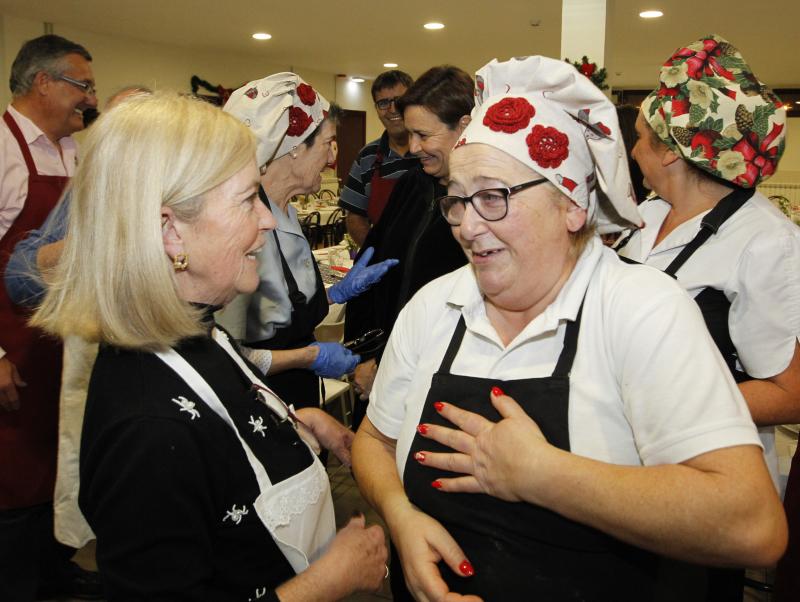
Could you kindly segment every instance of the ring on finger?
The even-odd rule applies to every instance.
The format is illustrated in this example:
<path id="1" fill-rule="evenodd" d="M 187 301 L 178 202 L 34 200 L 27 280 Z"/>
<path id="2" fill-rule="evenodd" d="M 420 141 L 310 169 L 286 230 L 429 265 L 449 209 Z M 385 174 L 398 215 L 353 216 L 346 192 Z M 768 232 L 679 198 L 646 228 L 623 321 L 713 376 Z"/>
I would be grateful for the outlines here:
<path id="1" fill-rule="evenodd" d="M 388 564 L 385 564 L 385 574 L 384 579 L 388 579 L 389 575 L 389 569 Z"/>

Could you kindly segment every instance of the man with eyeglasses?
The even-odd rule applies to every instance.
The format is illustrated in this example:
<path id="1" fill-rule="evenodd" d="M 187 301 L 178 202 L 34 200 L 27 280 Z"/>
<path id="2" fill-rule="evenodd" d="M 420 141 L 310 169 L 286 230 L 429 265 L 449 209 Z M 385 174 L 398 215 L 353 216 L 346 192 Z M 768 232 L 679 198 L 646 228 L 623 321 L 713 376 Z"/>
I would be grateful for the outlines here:
<path id="1" fill-rule="evenodd" d="M 380 74 L 373 83 L 371 91 L 378 117 L 386 129 L 380 138 L 369 143 L 362 149 L 354 162 L 345 186 L 340 193 L 340 206 L 347 211 L 346 224 L 347 231 L 360 247 L 372 225 L 378 221 L 395 183 L 405 172 L 416 164 L 418 159 L 408 152 L 408 136 L 401 112 L 397 110 L 395 102 L 414 82 L 404 71 L 392 70 Z"/>
<path id="2" fill-rule="evenodd" d="M 4 285 L 0 284 L 0 599 L 24 601 L 64 593 L 89 599 L 102 595 L 96 573 L 86 573 L 68 559 L 75 551 L 57 543 L 53 534 L 53 494 L 57 449 L 58 406 L 61 370 L 61 344 L 27 326 L 28 310 L 13 304 Z M 0 275 L 4 272 L 13 247 L 30 230 L 40 227 L 60 197 L 75 169 L 77 147 L 70 135 L 84 128 L 84 111 L 97 108 L 90 53 L 82 46 L 55 35 L 47 35 L 25 42 L 12 64 L 10 82 L 12 101 L 4 113 L 0 133 Z"/>

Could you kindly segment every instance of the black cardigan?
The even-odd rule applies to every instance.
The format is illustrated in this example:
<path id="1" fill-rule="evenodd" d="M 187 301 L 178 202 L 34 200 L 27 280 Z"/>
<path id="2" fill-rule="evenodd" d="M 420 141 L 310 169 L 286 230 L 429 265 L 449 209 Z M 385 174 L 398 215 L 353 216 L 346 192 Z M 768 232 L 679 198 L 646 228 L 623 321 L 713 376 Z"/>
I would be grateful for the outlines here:
<path id="1" fill-rule="evenodd" d="M 153 354 L 104 346 L 99 351 L 90 382 L 81 443 L 79 505 L 97 536 L 97 563 L 106 585 L 108 600 L 162 600 L 223 601 L 276 600 L 274 588 L 296 575 L 256 514 L 253 503 L 258 494 L 256 478 L 232 429 L 171 369 Z M 208 382 L 226 407 L 243 438 L 263 464 L 274 484 L 308 467 L 314 458 L 288 422 L 277 425 L 267 407 L 255 400 L 249 381 L 225 351 L 208 336 L 185 341 L 176 349 Z M 251 418 L 263 418 L 268 427 L 264 437 L 249 424 Z M 195 403 L 196 417 L 173 400 L 182 396 Z"/>
<path id="2" fill-rule="evenodd" d="M 382 328 L 389 335 L 400 311 L 420 288 L 431 281 L 466 264 L 467 258 L 440 212 L 436 199 L 446 194 L 446 188 L 424 172 L 421 166 L 416 166 L 405 173 L 396 184 L 381 218 L 368 234 L 362 249 L 372 246 L 375 250 L 371 264 L 390 258 L 400 259 L 400 263 L 388 271 L 381 281 L 360 296 L 348 301 L 346 309 L 345 339 L 353 339 L 371 329 Z"/>

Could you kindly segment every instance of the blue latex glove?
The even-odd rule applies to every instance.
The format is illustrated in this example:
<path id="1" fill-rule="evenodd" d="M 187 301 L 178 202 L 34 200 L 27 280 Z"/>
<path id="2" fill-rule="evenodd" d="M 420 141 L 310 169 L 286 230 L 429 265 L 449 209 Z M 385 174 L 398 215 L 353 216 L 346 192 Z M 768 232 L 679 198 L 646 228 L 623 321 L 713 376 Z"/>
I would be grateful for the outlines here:
<path id="1" fill-rule="evenodd" d="M 318 376 L 325 378 L 338 378 L 345 374 L 352 372 L 361 360 L 360 355 L 354 354 L 342 345 L 338 343 L 311 343 L 320 349 L 317 357 L 309 368 Z"/>
<path id="2" fill-rule="evenodd" d="M 371 266 L 367 266 L 374 253 L 374 249 L 369 246 L 345 277 L 339 282 L 328 289 L 328 298 L 335 303 L 344 303 L 364 292 L 381 279 L 388 270 L 400 262 L 396 259 L 388 259 Z"/>

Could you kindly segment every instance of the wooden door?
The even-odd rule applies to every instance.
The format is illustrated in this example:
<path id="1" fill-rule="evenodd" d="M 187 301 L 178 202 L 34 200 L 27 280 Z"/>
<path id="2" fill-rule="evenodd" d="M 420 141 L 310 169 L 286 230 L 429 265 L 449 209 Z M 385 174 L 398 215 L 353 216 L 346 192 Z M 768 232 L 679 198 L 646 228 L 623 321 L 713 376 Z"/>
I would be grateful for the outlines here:
<path id="1" fill-rule="evenodd" d="M 361 149 L 366 143 L 366 112 L 357 110 L 344 110 L 337 131 L 338 153 L 336 173 L 341 187 L 346 184 L 348 175 L 353 163 Z"/>

